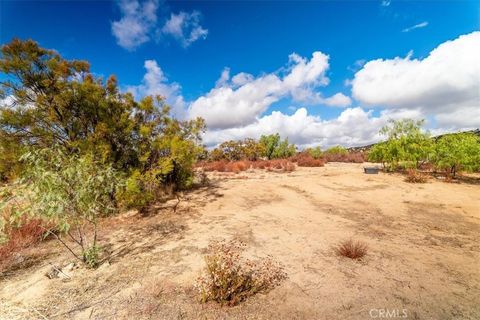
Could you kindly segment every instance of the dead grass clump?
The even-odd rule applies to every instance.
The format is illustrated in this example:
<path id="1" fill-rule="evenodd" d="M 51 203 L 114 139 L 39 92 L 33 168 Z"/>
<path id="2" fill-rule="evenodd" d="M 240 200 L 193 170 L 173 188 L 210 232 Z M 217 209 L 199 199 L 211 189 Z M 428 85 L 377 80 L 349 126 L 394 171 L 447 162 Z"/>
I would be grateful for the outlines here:
<path id="1" fill-rule="evenodd" d="M 250 260 L 242 257 L 242 253 L 245 249 L 246 245 L 241 242 L 233 240 L 229 242 L 223 241 L 212 242 L 208 248 L 208 253 L 205 257 L 206 267 L 205 274 L 198 278 L 195 286 L 199 293 L 201 302 L 214 301 L 232 306 L 259 292 L 267 292 L 281 283 L 287 276 L 283 269 L 283 266 L 269 257 L 257 260 Z"/>
<path id="2" fill-rule="evenodd" d="M 368 250 L 368 247 L 366 243 L 359 241 L 354 241 L 350 239 L 351 240 L 348 240 L 343 242 L 335 248 L 336 253 L 341 256 L 347 257 L 351 259 L 360 259 L 364 256 L 365 256 Z"/>
<path id="3" fill-rule="evenodd" d="M 407 172 L 407 177 L 406 175 L 405 181 L 411 183 L 426 183 L 428 179 L 428 176 L 414 169 L 409 169 Z"/>

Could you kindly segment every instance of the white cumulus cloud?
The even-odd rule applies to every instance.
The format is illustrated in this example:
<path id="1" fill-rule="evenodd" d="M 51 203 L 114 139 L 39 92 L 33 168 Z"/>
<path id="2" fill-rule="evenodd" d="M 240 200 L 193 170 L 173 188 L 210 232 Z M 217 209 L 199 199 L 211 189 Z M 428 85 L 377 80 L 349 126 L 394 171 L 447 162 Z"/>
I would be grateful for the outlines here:
<path id="1" fill-rule="evenodd" d="M 372 143 L 381 140 L 378 131 L 390 119 L 412 118 L 417 119 L 427 119 L 429 128 L 433 134 L 479 127 L 480 123 L 480 57 L 476 53 L 480 52 L 480 32 L 474 32 L 443 43 L 433 50 L 424 59 L 414 59 L 411 52 L 405 58 L 379 59 L 359 64 L 360 68 L 351 80 L 352 94 L 356 101 L 357 107 L 350 107 L 353 103 L 351 98 L 341 92 L 325 98 L 318 90 L 330 82 L 326 74 L 329 67 L 329 56 L 317 51 L 308 59 L 295 54 L 290 55 L 288 64 L 274 72 L 256 76 L 243 72 L 231 76 L 231 69 L 225 68 L 213 88 L 193 101 L 184 101 L 179 84 L 168 80 L 154 59 L 145 61 L 147 71 L 140 85 L 127 88 L 139 96 L 150 94 L 162 94 L 174 108 L 175 116 L 184 119 L 200 116 L 207 120 L 208 129 L 203 139 L 209 147 L 230 139 L 257 138 L 263 134 L 279 133 L 301 147 L 320 145 L 325 148 L 333 145 L 358 146 Z M 345 109 L 336 117 L 329 120 L 312 114 L 304 107 L 306 101 L 326 106 L 337 106 Z M 289 114 L 279 111 L 266 112 L 269 107 L 281 99 L 289 101 Z"/>
<path id="2" fill-rule="evenodd" d="M 378 133 L 381 127 L 387 124 L 388 119 L 414 118 L 419 119 L 423 118 L 420 113 L 407 110 L 398 110 L 394 112 L 390 110 L 383 111 L 378 117 L 372 115 L 372 110 L 367 110 L 357 107 L 345 109 L 337 118 L 324 120 L 317 116 L 309 115 L 306 108 L 300 108 L 291 116 L 275 110 L 269 115 L 262 116 L 255 122 L 245 126 L 233 128 L 210 130 L 204 136 L 205 143 L 209 146 L 214 146 L 224 141 L 242 139 L 249 137 L 257 138 L 264 134 L 280 133 L 281 137 L 288 137 L 290 141 L 296 144 L 301 148 L 320 145 L 324 148 L 336 145 L 351 146 L 361 146 L 376 142 L 382 138 Z"/>
<path id="3" fill-rule="evenodd" d="M 433 50 L 423 59 L 412 59 L 410 54 L 404 58 L 397 57 L 393 59 L 379 59 L 367 62 L 360 71 L 356 73 L 351 83 L 353 97 L 365 105 L 393 109 L 416 109 L 427 115 L 432 115 L 443 127 L 468 128 L 480 124 L 480 32 L 474 32 L 443 43 Z"/>
<path id="4" fill-rule="evenodd" d="M 328 61 L 329 57 L 321 52 L 313 52 L 311 59 L 304 58 L 294 53 L 289 56 L 289 63 L 282 77 L 278 72 L 270 73 L 255 77 L 246 73 L 240 73 L 230 78 L 230 70 L 225 68 L 215 87 L 206 94 L 200 97 L 191 103 L 188 112 L 191 117 L 199 116 L 204 118 L 211 129 L 222 129 L 248 125 L 256 121 L 258 117 L 264 113 L 270 105 L 286 97 L 290 97 L 295 101 L 303 101 L 320 102 L 329 105 L 346 106 L 351 103 L 350 98 L 342 94 L 337 94 L 329 98 L 323 98 L 315 89 L 320 86 L 328 85 L 329 80 L 325 73 L 328 69 L 329 65 Z"/>

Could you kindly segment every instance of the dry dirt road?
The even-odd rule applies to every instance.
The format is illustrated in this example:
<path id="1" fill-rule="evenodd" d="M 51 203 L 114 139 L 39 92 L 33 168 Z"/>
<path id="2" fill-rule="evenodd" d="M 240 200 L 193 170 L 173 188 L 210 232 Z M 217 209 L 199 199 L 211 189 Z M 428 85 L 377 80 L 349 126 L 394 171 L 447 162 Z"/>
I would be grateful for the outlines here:
<path id="1" fill-rule="evenodd" d="M 50 241 L 35 248 L 27 268 L 6 273 L 0 281 L 0 319 L 282 319 L 480 319 L 480 185 L 446 183 L 432 178 L 427 184 L 409 184 L 399 175 L 364 175 L 362 165 L 331 163 L 321 168 L 298 168 L 293 173 L 250 172 L 229 176 L 211 174 L 212 185 L 186 194 L 176 213 L 171 212 L 172 202 L 166 203 L 146 217 L 129 213 L 103 221 L 101 242 L 115 256 L 97 270 L 73 269 L 71 278 L 50 280 L 43 275 L 54 264 L 68 263 L 71 259 L 55 242 Z M 242 240 L 248 245 L 247 254 L 254 257 L 270 255 L 284 264 L 289 279 L 267 294 L 260 294 L 235 307 L 220 307 L 214 304 L 203 305 L 196 302 L 192 286 L 203 267 L 203 253 L 210 240 L 224 238 Z M 370 249 L 363 260 L 357 261 L 335 255 L 334 248 L 339 242 L 350 238 L 366 242 Z"/>

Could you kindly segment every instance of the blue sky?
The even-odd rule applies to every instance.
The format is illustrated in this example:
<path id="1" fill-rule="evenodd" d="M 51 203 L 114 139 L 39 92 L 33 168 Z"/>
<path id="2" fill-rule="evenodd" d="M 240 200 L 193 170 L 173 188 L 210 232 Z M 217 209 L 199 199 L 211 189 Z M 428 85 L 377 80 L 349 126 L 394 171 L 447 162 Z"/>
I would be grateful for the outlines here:
<path id="1" fill-rule="evenodd" d="M 468 100 L 459 97 L 459 105 L 465 107 L 470 118 L 449 123 L 447 114 L 458 113 L 447 106 L 429 107 L 428 101 L 418 105 L 395 100 L 396 91 L 382 98 L 372 97 L 365 79 L 388 76 L 401 79 L 417 72 L 420 76 L 426 73 L 429 63 L 415 71 L 415 61 L 424 62 L 433 50 L 444 43 L 464 35 L 471 37 L 467 45 L 473 50 L 478 49 L 479 1 L 308 1 L 304 2 L 274 1 L 171 1 L 140 1 L 0 1 L 0 38 L 2 45 L 14 37 L 35 39 L 44 47 L 53 48 L 69 59 L 85 59 L 90 62 L 92 71 L 99 75 L 116 74 L 123 88 L 140 96 L 151 93 L 162 93 L 176 107 L 178 117 L 204 116 L 211 125 L 206 137 L 207 143 L 214 144 L 228 138 L 241 138 L 277 130 L 302 145 L 363 144 L 379 138 L 374 132 L 390 117 L 410 116 L 427 118 L 433 132 L 472 128 L 472 115 L 480 123 L 478 93 L 478 83 L 469 83 L 466 88 L 457 88 L 449 96 L 469 96 Z M 300 64 L 318 71 L 314 80 L 288 85 L 268 94 L 277 83 L 268 81 L 251 82 L 272 74 L 282 80 Z M 453 87 L 448 83 L 440 83 L 411 94 L 413 101 L 440 96 L 440 88 Z M 463 47 L 459 41 L 450 53 L 440 54 L 438 59 L 450 59 L 454 62 L 456 48 Z M 462 70 L 452 82 L 462 82 L 462 77 L 469 78 L 467 67 L 459 66 Z M 397 56 L 409 65 L 405 74 L 397 74 L 403 67 L 393 61 Z M 232 84 L 231 79 L 240 72 L 249 75 L 238 84 Z M 350 119 L 342 124 L 350 127 L 358 122 L 358 129 L 339 130 L 338 125 L 345 118 Z M 229 69 L 230 81 L 217 82 L 225 68 Z M 384 65 L 367 67 L 366 63 L 383 58 Z M 316 51 L 330 58 L 319 58 L 313 62 L 312 55 Z M 460 55 L 457 65 L 475 58 Z M 249 83 L 265 93 L 250 93 Z M 335 101 L 326 99 L 340 93 L 343 98 Z M 259 98 L 243 98 L 241 90 Z M 223 123 L 222 117 L 239 119 Z M 225 100 L 219 99 L 226 93 L 232 96 Z M 369 74 L 383 68 L 380 75 Z M 363 69 L 363 77 L 354 77 Z M 399 83 L 391 83 L 388 88 L 396 87 Z M 477 84 L 477 95 L 472 91 Z M 251 107 L 259 103 L 261 107 Z"/>

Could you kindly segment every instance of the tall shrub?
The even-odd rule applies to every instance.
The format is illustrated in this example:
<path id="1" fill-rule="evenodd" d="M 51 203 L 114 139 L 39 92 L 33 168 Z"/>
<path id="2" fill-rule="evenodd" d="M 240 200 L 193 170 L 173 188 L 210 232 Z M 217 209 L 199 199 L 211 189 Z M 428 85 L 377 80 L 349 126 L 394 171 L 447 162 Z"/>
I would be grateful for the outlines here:
<path id="1" fill-rule="evenodd" d="M 24 181 L 27 189 L 23 195 L 29 206 L 25 209 L 29 214 L 54 223 L 56 231 L 49 230 L 49 233 L 56 237 L 70 252 L 76 258 L 91 267 L 95 267 L 98 262 L 99 248 L 98 243 L 98 221 L 100 217 L 113 213 L 117 210 L 115 202 L 115 193 L 120 186 L 122 180 L 119 173 L 110 166 L 104 165 L 93 160 L 88 156 L 79 157 L 75 155 L 70 155 L 63 150 L 47 148 L 26 153 L 22 158 L 26 166 Z M 74 247 L 62 239 L 67 236 L 73 241 Z"/>

